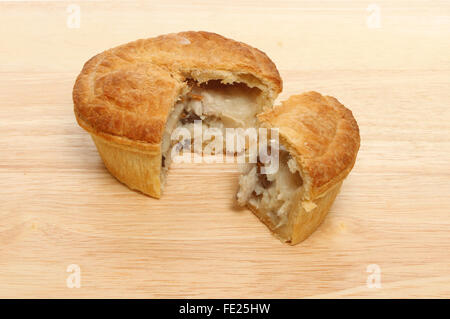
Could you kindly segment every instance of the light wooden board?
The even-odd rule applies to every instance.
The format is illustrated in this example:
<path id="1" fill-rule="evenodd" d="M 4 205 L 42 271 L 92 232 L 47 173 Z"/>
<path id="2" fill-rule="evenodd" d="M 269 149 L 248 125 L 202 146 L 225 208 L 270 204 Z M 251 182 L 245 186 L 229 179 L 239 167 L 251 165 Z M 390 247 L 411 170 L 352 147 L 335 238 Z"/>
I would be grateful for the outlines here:
<path id="1" fill-rule="evenodd" d="M 381 27 L 374 29 L 367 27 L 368 1 L 158 1 L 126 2 L 76 1 L 0 2 L 0 297 L 273 297 L 280 298 L 317 297 L 450 297 L 450 6 L 448 1 L 377 1 L 381 14 Z M 131 191 L 111 177 L 105 169 L 88 135 L 76 125 L 72 110 L 71 91 L 75 77 L 87 59 L 104 49 L 136 39 L 182 30 L 209 30 L 249 43 L 265 51 L 276 63 L 284 80 L 282 99 L 292 94 L 312 90 L 335 96 L 353 111 L 360 126 L 362 142 L 357 162 L 323 225 L 305 242 L 293 247 L 282 244 L 248 211 L 233 209 L 238 173 L 235 164 L 173 165 L 164 198 L 156 200 Z M 81 288 L 66 288 L 67 266 L 75 263 L 81 267 Z M 79 4 L 81 11 L 80 28 L 67 28 L 67 8 L 70 3 Z M 367 266 L 377 264 L 381 271 L 381 288 L 367 288 Z"/>

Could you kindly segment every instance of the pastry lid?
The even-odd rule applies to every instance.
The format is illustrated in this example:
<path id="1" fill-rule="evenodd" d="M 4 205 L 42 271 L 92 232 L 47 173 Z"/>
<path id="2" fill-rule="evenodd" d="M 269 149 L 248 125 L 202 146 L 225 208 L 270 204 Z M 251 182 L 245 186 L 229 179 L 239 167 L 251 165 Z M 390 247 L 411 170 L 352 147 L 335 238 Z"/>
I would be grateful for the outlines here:
<path id="1" fill-rule="evenodd" d="M 220 80 L 225 84 L 240 82 L 260 89 L 267 105 L 271 105 L 282 89 L 282 80 L 273 62 L 261 51 L 246 44 L 229 39 L 214 33 L 204 32 L 182 32 L 175 34 L 169 34 L 147 39 L 139 40 L 107 50 L 91 58 L 84 66 L 76 81 L 73 91 L 74 111 L 80 125 L 91 133 L 117 139 L 116 143 L 122 143 L 126 139 L 130 142 L 139 142 L 138 147 L 147 144 L 155 146 L 160 144 L 167 118 L 175 103 L 188 89 L 186 80 L 191 79 L 201 83 L 211 80 Z"/>

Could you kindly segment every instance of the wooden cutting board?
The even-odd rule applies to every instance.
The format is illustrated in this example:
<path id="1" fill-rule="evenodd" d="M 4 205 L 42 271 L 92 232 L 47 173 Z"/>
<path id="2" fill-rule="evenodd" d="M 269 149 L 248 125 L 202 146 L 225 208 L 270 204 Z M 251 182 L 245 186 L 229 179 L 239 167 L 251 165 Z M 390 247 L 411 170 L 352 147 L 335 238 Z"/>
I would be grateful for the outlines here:
<path id="1" fill-rule="evenodd" d="M 377 1 L 375 8 L 359 1 L 204 1 L 144 1 L 140 2 L 88 1 L 58 2 L 0 2 L 0 269 L 0 297 L 264 297 L 287 298 L 312 297 L 450 297 L 450 6 L 448 1 Z M 127 189 L 106 171 L 89 136 L 76 124 L 72 110 L 71 91 L 76 76 L 87 59 L 107 48 L 136 39 L 183 30 L 209 30 L 248 43 L 265 51 L 276 63 L 284 80 L 284 90 L 279 99 L 311 89 L 334 96 L 352 110 L 360 126 L 362 142 L 357 162 L 324 223 L 309 239 L 294 247 L 280 243 L 249 211 L 233 208 L 238 175 L 236 164 L 181 164 L 172 166 L 164 198 L 156 200 Z M 80 279 L 80 288 L 67 288 L 73 283 Z"/>

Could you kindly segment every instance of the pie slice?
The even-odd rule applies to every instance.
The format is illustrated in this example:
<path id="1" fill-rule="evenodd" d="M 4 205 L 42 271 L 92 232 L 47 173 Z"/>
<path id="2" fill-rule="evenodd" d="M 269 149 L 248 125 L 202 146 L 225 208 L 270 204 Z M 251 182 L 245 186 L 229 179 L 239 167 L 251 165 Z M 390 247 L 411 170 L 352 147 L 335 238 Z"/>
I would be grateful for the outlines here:
<path id="1" fill-rule="evenodd" d="M 262 170 L 268 165 L 259 158 L 257 163 L 247 164 L 239 181 L 240 188 L 237 194 L 238 203 L 249 208 L 281 240 L 294 245 L 306 239 L 323 221 L 339 191 L 342 183 L 351 170 L 355 162 L 360 143 L 359 129 L 351 111 L 342 105 L 337 99 L 314 92 L 310 92 L 299 95 L 292 96 L 280 105 L 258 116 L 260 127 L 277 128 L 279 132 L 279 169 L 274 172 Z"/>

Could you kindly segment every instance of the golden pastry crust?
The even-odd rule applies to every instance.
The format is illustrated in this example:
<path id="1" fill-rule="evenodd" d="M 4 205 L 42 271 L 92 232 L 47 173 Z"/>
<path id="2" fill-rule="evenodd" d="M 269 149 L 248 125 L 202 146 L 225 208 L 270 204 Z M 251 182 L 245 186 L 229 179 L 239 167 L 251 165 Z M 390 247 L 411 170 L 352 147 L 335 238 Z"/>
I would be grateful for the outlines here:
<path id="1" fill-rule="evenodd" d="M 84 66 L 76 81 L 73 91 L 74 110 L 79 124 L 90 132 L 121 143 L 132 144 L 141 150 L 160 145 L 166 120 L 175 102 L 187 89 L 186 79 L 193 78 L 200 83 L 215 79 L 221 80 L 225 83 L 243 82 L 252 87 L 259 87 L 265 94 L 271 103 L 282 89 L 282 81 L 274 64 L 262 51 L 244 44 L 213 33 L 192 31 L 160 36 L 153 38 L 131 42 L 103 52 L 90 59 Z M 131 140 L 118 139 L 114 137 L 121 137 Z"/>
<path id="2" fill-rule="evenodd" d="M 258 115 L 259 120 L 263 126 L 271 128 L 279 128 L 280 141 L 297 161 L 301 169 L 301 173 L 305 186 L 304 199 L 313 200 L 321 196 L 344 179 L 352 169 L 355 162 L 360 143 L 359 129 L 351 111 L 334 98 L 329 96 L 323 96 L 316 92 L 309 92 L 298 95 L 292 96 L 280 105 L 267 112 Z"/>

